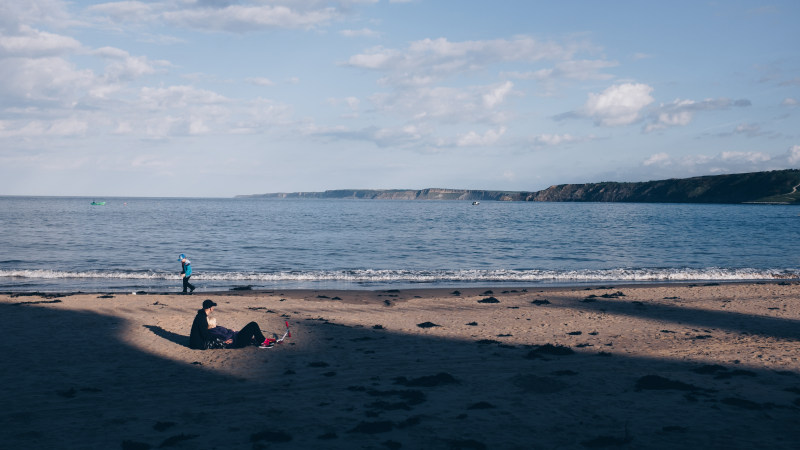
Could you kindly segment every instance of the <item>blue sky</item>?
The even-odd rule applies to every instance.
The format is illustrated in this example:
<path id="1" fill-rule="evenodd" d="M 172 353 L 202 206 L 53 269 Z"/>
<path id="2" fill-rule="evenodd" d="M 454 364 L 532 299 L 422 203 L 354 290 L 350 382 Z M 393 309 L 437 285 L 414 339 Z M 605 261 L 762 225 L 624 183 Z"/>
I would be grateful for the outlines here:
<path id="1" fill-rule="evenodd" d="M 0 195 L 211 196 L 352 188 L 375 189 L 444 187 L 469 189 L 538 190 L 553 184 L 610 181 L 635 181 L 800 167 L 800 3 L 793 1 L 629 1 L 313 0 L 216 0 L 90 1 L 28 0 L 24 2 L 0 1 Z"/>

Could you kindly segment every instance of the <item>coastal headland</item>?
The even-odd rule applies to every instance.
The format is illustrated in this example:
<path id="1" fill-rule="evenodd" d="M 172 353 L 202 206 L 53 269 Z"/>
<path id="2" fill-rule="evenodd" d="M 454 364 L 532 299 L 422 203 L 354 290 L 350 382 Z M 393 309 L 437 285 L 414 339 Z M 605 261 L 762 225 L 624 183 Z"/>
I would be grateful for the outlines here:
<path id="1" fill-rule="evenodd" d="M 181 448 L 331 448 L 527 449 L 532 448 L 756 448 L 795 449 L 800 437 L 800 366 L 797 350 L 800 334 L 800 284 L 794 281 L 762 283 L 608 286 L 549 288 L 490 288 L 359 291 L 238 291 L 184 295 L 140 292 L 133 294 L 2 294 L 0 300 L 5 326 L 3 342 L 3 407 L 0 411 L 0 440 L 5 448 L 120 449 Z M 288 320 L 292 337 L 272 348 L 189 350 L 188 336 L 194 314 L 207 297 L 219 304 L 215 313 L 220 325 L 237 329 L 254 320 L 268 333 L 283 333 Z"/>
<path id="2" fill-rule="evenodd" d="M 609 182 L 554 185 L 544 190 L 531 192 L 519 191 L 477 190 L 431 188 L 418 190 L 402 189 L 343 189 L 320 192 L 270 193 L 236 196 L 250 198 L 290 198 L 345 199 L 417 200 L 514 201 L 545 202 L 624 202 L 647 203 L 725 203 L 729 204 L 746 203 L 800 204 L 800 169 L 709 176 L 642 182 Z"/>

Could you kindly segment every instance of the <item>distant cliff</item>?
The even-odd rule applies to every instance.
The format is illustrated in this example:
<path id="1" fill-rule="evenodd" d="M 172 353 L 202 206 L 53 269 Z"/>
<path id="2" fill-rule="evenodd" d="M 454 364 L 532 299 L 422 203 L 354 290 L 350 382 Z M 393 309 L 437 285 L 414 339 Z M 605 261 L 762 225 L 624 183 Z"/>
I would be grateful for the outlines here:
<path id="1" fill-rule="evenodd" d="M 652 203 L 767 203 L 800 204 L 800 170 L 790 169 L 776 171 L 710 176 L 642 182 L 610 182 L 556 185 L 537 192 L 442 189 L 404 190 L 331 190 L 323 192 L 304 192 L 248 195 L 236 197 L 278 198 L 365 199 L 440 200 L 497 201 L 578 202 L 629 202 Z"/>
<path id="2" fill-rule="evenodd" d="M 783 170 L 777 171 L 711 176 L 632 183 L 610 182 L 583 184 L 570 184 L 554 186 L 534 194 L 530 201 L 551 201 L 567 202 L 571 201 L 594 202 L 710 203 L 741 203 L 758 202 L 781 203 L 800 203 L 800 195 L 798 191 L 800 183 L 800 170 Z"/>
<path id="3" fill-rule="evenodd" d="M 321 192 L 276 193 L 249 195 L 241 195 L 236 197 L 279 198 L 302 198 L 325 199 L 380 199 L 403 200 L 463 200 L 474 201 L 478 200 L 493 201 L 523 201 L 536 193 L 531 193 L 499 191 L 470 190 L 429 188 L 420 190 L 332 190 Z"/>

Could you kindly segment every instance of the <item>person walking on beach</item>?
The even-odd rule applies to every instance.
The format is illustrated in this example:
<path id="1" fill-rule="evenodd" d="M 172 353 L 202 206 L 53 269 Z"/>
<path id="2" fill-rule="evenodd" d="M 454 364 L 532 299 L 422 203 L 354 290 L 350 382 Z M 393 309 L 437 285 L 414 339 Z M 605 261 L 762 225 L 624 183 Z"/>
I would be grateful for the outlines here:
<path id="1" fill-rule="evenodd" d="M 187 289 L 189 289 L 189 293 L 191 293 L 195 290 L 195 286 L 189 282 L 192 272 L 191 262 L 186 258 L 185 254 L 180 254 L 179 259 L 182 265 L 182 270 L 181 270 L 183 285 L 183 293 L 187 293 Z"/>
<path id="2" fill-rule="evenodd" d="M 204 350 L 209 348 L 210 344 L 214 339 L 218 339 L 222 340 L 224 344 L 236 348 L 241 348 L 250 345 L 259 345 L 259 348 L 270 348 L 275 344 L 269 341 L 263 334 L 256 322 L 251 322 L 239 331 L 231 330 L 220 326 L 216 326 L 216 319 L 210 316 L 217 304 L 209 299 L 203 301 L 202 308 L 198 310 L 192 325 L 190 333 L 190 348 Z"/>

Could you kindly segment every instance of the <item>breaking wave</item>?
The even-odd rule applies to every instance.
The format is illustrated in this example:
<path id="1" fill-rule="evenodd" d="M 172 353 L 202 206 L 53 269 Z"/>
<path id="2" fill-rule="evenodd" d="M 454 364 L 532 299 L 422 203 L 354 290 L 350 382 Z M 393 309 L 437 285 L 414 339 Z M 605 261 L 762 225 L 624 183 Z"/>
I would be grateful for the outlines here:
<path id="1" fill-rule="evenodd" d="M 315 271 L 287 271 L 263 273 L 255 272 L 204 272 L 193 275 L 192 280 L 218 282 L 223 284 L 236 283 L 250 283 L 276 285 L 291 283 L 337 282 L 360 284 L 374 284 L 423 283 L 434 284 L 461 282 L 550 283 L 557 284 L 605 282 L 680 282 L 703 281 L 751 281 L 800 278 L 800 269 L 707 268 L 650 268 L 628 269 L 621 268 L 601 270 L 480 270 L 474 269 L 446 270 L 380 270 L 374 269 Z M 180 276 L 173 273 L 149 271 L 63 271 L 34 269 L 30 270 L 0 270 L 0 278 L 26 280 L 66 280 L 70 279 L 121 280 L 156 282 L 162 280 L 179 280 Z"/>

